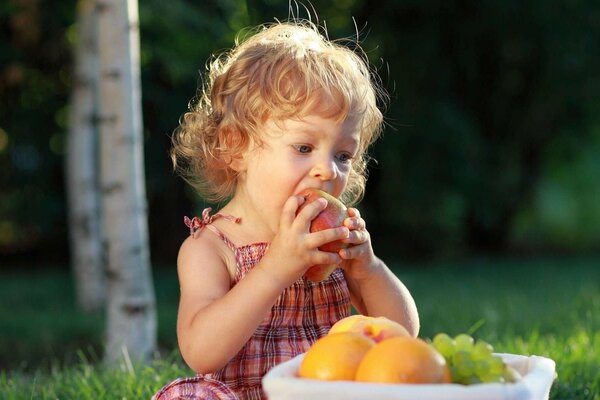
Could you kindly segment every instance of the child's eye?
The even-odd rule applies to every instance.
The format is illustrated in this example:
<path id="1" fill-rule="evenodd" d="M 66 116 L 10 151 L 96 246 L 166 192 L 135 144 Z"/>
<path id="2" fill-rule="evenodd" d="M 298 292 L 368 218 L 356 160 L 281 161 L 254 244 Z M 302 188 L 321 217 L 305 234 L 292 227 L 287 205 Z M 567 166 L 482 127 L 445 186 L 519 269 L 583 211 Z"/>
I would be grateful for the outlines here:
<path id="1" fill-rule="evenodd" d="M 304 154 L 309 153 L 312 151 L 312 147 L 309 145 L 303 144 L 299 144 L 297 145 L 293 145 L 294 149 L 299 153 Z"/>
<path id="2" fill-rule="evenodd" d="M 352 160 L 353 156 L 353 155 L 349 153 L 343 152 L 344 153 L 339 153 L 336 157 L 340 162 L 344 163 L 348 163 Z"/>

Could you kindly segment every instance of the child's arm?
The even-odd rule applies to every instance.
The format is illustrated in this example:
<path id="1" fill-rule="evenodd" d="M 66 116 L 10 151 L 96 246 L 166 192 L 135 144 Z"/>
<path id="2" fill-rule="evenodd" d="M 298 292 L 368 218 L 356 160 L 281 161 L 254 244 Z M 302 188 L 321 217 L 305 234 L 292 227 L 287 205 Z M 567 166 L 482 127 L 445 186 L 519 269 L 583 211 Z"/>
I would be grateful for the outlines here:
<path id="1" fill-rule="evenodd" d="M 285 204 L 279 231 L 273 239 L 267 252 L 260 262 L 239 281 L 234 287 L 230 288 L 231 276 L 227 268 L 228 249 L 216 236 L 204 230 L 195 238 L 188 238 L 182 245 L 178 259 L 178 269 L 181 291 L 177 328 L 180 351 L 187 364 L 198 373 L 209 373 L 221 368 L 239 351 L 252 335 L 283 290 L 299 278 L 313 264 L 340 263 L 340 255 L 319 251 L 318 247 L 331 241 L 348 238 L 348 228 L 342 228 L 313 233 L 309 231 L 310 222 L 324 207 L 324 202 L 314 202 L 303 208 L 296 218 L 296 210 L 303 201 L 302 197 L 293 197 Z"/>
<path id="2" fill-rule="evenodd" d="M 390 270 L 380 259 L 375 258 L 373 271 L 368 278 L 357 280 L 350 277 L 347 279 L 353 304 L 360 313 L 372 316 L 385 316 L 402 324 L 412 336 L 417 336 L 420 328 L 418 312 L 414 300 L 406 287 Z"/>
<path id="3" fill-rule="evenodd" d="M 365 222 L 355 208 L 349 208 L 350 217 L 346 220 L 345 224 L 351 231 L 350 236 L 346 241 L 353 245 L 347 249 L 341 250 L 339 254 L 344 259 L 342 263 L 348 283 L 353 304 L 360 313 L 372 316 L 384 316 L 400 323 L 406 328 L 411 335 L 417 336 L 419 331 L 419 318 L 415 302 L 406 286 L 394 275 L 384 262 L 375 255 L 372 248 L 369 232 L 365 229 Z"/>
<path id="4" fill-rule="evenodd" d="M 250 273 L 234 287 L 230 291 L 230 276 L 221 252 L 222 245 L 209 237 L 212 233 L 205 230 L 196 238 L 188 238 L 181 247 L 178 259 L 178 270 L 180 285 L 180 300 L 177 323 L 177 332 L 180 351 L 187 364 L 198 373 L 207 373 L 212 372 L 223 366 L 239 350 L 252 334 L 280 292 L 279 288 L 273 285 L 271 280 L 259 273 Z"/>

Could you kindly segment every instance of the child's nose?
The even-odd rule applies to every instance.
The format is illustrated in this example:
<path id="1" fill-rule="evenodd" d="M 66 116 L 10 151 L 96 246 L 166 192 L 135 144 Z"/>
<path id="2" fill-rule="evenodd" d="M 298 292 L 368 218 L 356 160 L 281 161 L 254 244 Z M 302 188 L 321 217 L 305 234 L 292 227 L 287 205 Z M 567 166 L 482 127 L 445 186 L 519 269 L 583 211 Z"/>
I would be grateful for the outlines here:
<path id="1" fill-rule="evenodd" d="M 337 176 L 337 172 L 335 162 L 330 159 L 326 159 L 328 160 L 323 160 L 319 162 L 313 167 L 312 172 L 312 176 L 319 179 L 324 180 L 334 180 Z"/>

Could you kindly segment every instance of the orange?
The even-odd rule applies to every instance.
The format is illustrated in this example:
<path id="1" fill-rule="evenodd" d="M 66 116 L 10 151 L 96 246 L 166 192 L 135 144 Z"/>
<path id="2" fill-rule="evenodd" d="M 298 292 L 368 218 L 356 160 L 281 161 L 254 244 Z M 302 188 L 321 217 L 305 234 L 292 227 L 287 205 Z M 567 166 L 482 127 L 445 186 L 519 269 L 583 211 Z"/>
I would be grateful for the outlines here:
<path id="1" fill-rule="evenodd" d="M 354 332 L 342 332 L 324 336 L 316 341 L 307 351 L 298 371 L 299 377 L 330 381 L 343 380 L 354 380 L 357 368 L 364 356 L 375 344 L 373 340 L 361 334 Z"/>
<path id="2" fill-rule="evenodd" d="M 450 373 L 444 357 L 432 346 L 421 339 L 409 337 L 394 337 L 378 343 L 364 356 L 358 368 L 355 380 L 363 382 L 392 383 L 450 383 Z"/>

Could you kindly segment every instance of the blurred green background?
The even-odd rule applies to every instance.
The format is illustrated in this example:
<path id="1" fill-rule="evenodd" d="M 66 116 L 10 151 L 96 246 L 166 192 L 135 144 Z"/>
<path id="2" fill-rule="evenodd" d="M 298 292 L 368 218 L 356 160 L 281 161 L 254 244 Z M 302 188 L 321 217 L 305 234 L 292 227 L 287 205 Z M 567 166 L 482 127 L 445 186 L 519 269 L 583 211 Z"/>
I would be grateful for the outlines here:
<path id="1" fill-rule="evenodd" d="M 419 1 L 313 0 L 318 19 L 325 21 L 331 38 L 358 37 L 391 96 L 384 137 L 374 147 L 367 193 L 360 206 L 367 218 L 377 251 L 383 256 L 414 260 L 460 258 L 474 255 L 591 253 L 600 250 L 600 8 L 598 1 Z M 73 48 L 76 1 L 8 0 L 0 4 L 0 255 L 2 267 L 24 263 L 29 267 L 53 264 L 68 265 L 68 240 L 63 166 L 70 89 L 73 75 Z M 186 231 L 181 217 L 198 211 L 205 205 L 172 171 L 168 156 L 169 136 L 194 93 L 210 53 L 231 47 L 237 31 L 244 27 L 288 17 L 288 0 L 169 1 L 147 0 L 140 3 L 144 128 L 151 253 L 154 265 L 172 264 Z M 291 4 L 295 14 L 308 15 L 301 5 Z"/>
<path id="2" fill-rule="evenodd" d="M 376 251 L 410 287 L 419 307 L 425 337 L 440 331 L 456 334 L 474 328 L 501 351 L 545 355 L 557 360 L 558 377 L 552 398 L 592 398 L 598 391 L 599 294 L 600 210 L 600 1 L 482 0 L 478 1 L 390 0 L 314 0 L 306 6 L 326 24 L 330 38 L 358 37 L 391 97 L 386 109 L 387 124 L 383 138 L 373 147 L 367 193 L 359 206 L 368 223 Z M 7 0 L 0 2 L 0 387 L 10 381 L 2 371 L 11 369 L 27 371 L 24 387 L 32 386 L 28 370 L 75 362 L 82 355 L 95 361 L 101 358 L 103 311 L 86 314 L 76 308 L 70 273 L 64 169 L 69 97 L 73 81 L 72 47 L 76 41 L 75 17 L 77 1 Z M 169 156 L 170 135 L 195 92 L 210 54 L 231 47 L 239 29 L 289 16 L 289 0 L 237 0 L 171 1 L 140 0 L 142 75 L 146 176 L 152 261 L 159 318 L 159 346 L 166 353 L 176 351 L 175 324 L 178 288 L 174 267 L 178 247 L 188 233 L 182 222 L 183 216 L 199 213 L 206 204 L 172 172 Z M 186 371 L 177 370 L 173 375 L 148 379 L 149 392 Z M 308 16 L 302 5 L 291 3 L 294 15 Z"/>

